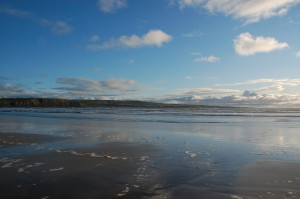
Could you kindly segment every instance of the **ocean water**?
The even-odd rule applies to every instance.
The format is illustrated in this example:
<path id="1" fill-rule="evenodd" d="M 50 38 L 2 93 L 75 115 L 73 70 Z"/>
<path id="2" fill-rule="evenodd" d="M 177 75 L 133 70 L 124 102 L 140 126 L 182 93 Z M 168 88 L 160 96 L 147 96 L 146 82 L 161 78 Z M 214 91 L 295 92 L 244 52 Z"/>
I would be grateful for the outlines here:
<path id="1" fill-rule="evenodd" d="M 191 198 L 195 198 L 196 193 L 215 194 L 228 194 L 228 198 L 244 198 L 228 191 L 234 186 L 236 176 L 241 168 L 252 162 L 260 160 L 271 160 L 291 162 L 300 162 L 300 111 L 293 109 L 261 109 L 217 108 L 197 109 L 147 108 L 27 108 L 11 109 L 1 108 L 0 113 L 0 132 L 40 134 L 59 136 L 67 139 L 41 143 L 0 148 L 0 158 L 8 157 L 16 159 L 55 152 L 69 152 L 73 154 L 81 154 L 75 150 L 82 148 L 92 148 L 113 143 L 150 145 L 157 149 L 157 152 L 140 156 L 140 160 L 144 160 L 143 167 L 140 167 L 144 175 L 136 175 L 135 184 L 130 186 L 141 187 L 146 186 L 143 190 L 149 192 L 151 187 L 156 187 L 153 195 L 159 195 L 163 198 L 185 198 L 179 194 L 196 192 Z M 129 183 L 125 183 L 123 192 L 115 197 L 130 197 Z M 130 159 L 130 153 L 125 156 L 115 153 L 106 157 L 121 156 L 125 159 Z M 93 151 L 89 153 L 94 155 L 100 151 Z M 147 198 L 144 193 L 143 197 Z"/>

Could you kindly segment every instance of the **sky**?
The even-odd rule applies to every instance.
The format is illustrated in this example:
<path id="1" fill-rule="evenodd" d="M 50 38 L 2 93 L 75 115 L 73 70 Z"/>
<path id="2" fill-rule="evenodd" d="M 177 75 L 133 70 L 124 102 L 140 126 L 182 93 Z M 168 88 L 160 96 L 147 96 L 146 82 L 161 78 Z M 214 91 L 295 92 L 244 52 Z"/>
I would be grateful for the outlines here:
<path id="1" fill-rule="evenodd" d="M 190 104 L 271 107 L 300 107 L 300 0 L 126 0 L 0 0 L 0 97 L 39 97 L 72 99 L 133 100 L 141 100 L 170 103 L 185 103 Z"/>

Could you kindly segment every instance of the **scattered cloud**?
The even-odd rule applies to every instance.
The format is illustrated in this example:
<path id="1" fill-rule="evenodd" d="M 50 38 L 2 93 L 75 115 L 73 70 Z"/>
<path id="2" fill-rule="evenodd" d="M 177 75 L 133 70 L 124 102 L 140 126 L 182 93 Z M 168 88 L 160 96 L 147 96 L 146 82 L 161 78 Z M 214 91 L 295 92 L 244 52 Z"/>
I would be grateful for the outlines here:
<path id="1" fill-rule="evenodd" d="M 244 82 L 239 82 L 228 84 L 217 84 L 214 86 L 223 86 L 221 87 L 228 86 L 247 85 L 255 84 L 270 83 L 278 85 L 295 86 L 296 86 L 300 85 L 300 79 L 257 79 L 253 80 L 249 80 Z"/>
<path id="2" fill-rule="evenodd" d="M 296 57 L 300 57 L 300 51 L 299 51 L 297 52 L 296 53 Z"/>
<path id="3" fill-rule="evenodd" d="M 91 42 L 96 42 L 100 40 L 100 37 L 98 35 L 94 35 L 89 38 L 87 40 Z"/>
<path id="4" fill-rule="evenodd" d="M 208 0 L 204 7 L 212 12 L 220 12 L 226 15 L 230 15 L 238 19 L 241 19 L 248 23 L 258 22 L 263 19 L 267 19 L 271 17 L 284 15 L 288 12 L 289 8 L 296 4 L 300 2 L 299 0 L 281 0 L 279 1 L 265 0 L 213 0 Z"/>
<path id="5" fill-rule="evenodd" d="M 207 56 L 209 57 L 204 57 L 196 58 L 195 61 L 198 62 L 216 62 L 220 60 L 221 59 L 215 56 Z"/>
<path id="6" fill-rule="evenodd" d="M 156 97 L 156 101 L 159 101 L 169 103 L 183 103 L 192 104 L 213 105 L 236 106 L 244 106 L 277 107 L 288 106 L 286 107 L 299 106 L 300 104 L 300 94 L 290 94 L 282 92 L 288 87 L 300 86 L 300 79 L 255 79 L 257 80 L 252 80 L 230 84 L 219 84 L 215 86 L 231 86 L 231 88 L 205 88 L 183 89 L 178 90 L 176 93 L 171 93 L 161 96 Z M 232 86 L 239 86 L 243 84 L 243 87 L 247 87 L 247 85 L 251 85 L 252 90 L 246 89 L 232 89 Z M 255 83 L 256 85 L 256 89 L 253 89 Z"/>
<path id="7" fill-rule="evenodd" d="M 66 34 L 72 31 L 73 28 L 67 23 L 63 21 L 57 21 L 53 22 L 50 22 L 51 31 L 54 33 L 59 35 Z"/>
<path id="8" fill-rule="evenodd" d="M 42 26 L 48 27 L 53 33 L 59 35 L 66 34 L 72 31 L 73 29 L 73 27 L 66 22 L 61 20 L 59 20 L 55 21 L 43 18 L 42 18 L 31 12 L 16 9 L 5 7 L 1 7 L 0 5 L 0 13 L 6 14 L 11 16 L 23 19 L 31 20 L 31 21 L 36 23 Z"/>
<path id="9" fill-rule="evenodd" d="M 111 79 L 103 81 L 99 81 L 90 79 L 82 78 L 73 78 L 63 77 L 55 79 L 58 86 L 51 88 L 31 88 L 25 85 L 17 84 L 12 84 L 0 82 L 0 98 L 5 97 L 39 97 L 55 98 L 78 99 L 121 99 L 128 96 L 138 94 L 144 86 L 133 80 L 123 79 Z M 36 81 L 34 85 L 39 85 L 44 84 L 40 81 Z"/>
<path id="10" fill-rule="evenodd" d="M 263 92 L 268 93 L 276 91 L 281 91 L 285 90 L 283 86 L 283 85 L 278 84 L 274 84 L 274 85 L 263 87 L 260 88 L 255 90 L 257 92 Z"/>
<path id="11" fill-rule="evenodd" d="M 44 78 L 48 77 L 48 74 L 42 73 L 41 73 L 37 75 L 40 76 L 38 77 Z"/>
<path id="12" fill-rule="evenodd" d="M 245 90 L 242 95 L 242 96 L 247 97 L 252 97 L 257 96 L 257 93 L 249 91 L 250 90 Z"/>
<path id="13" fill-rule="evenodd" d="M 214 88 L 196 88 L 192 89 L 180 89 L 178 95 L 187 96 L 185 95 L 192 96 L 197 96 L 214 95 L 231 94 L 241 93 L 241 91 L 236 89 L 232 89 Z"/>
<path id="14" fill-rule="evenodd" d="M 300 95 L 278 94 L 259 94 L 253 91 L 245 90 L 219 89 L 203 88 L 199 88 L 190 90 L 189 89 L 180 91 L 176 93 L 172 93 L 167 95 L 160 98 L 156 98 L 156 102 L 157 101 L 168 103 L 188 104 L 215 105 L 223 106 L 250 107 L 280 107 L 285 106 L 289 107 L 294 106 L 300 106 Z"/>
<path id="15" fill-rule="evenodd" d="M 94 98 L 98 98 L 100 96 L 115 96 L 132 94 L 138 92 L 141 85 L 137 83 L 137 82 L 133 80 L 121 79 L 111 79 L 104 81 L 99 81 L 90 79 L 82 78 L 69 78 L 63 77 L 65 78 L 58 78 L 56 82 L 63 86 L 54 88 L 54 90 L 62 92 L 66 95 L 73 97 L 71 98 L 76 98 L 84 96 L 90 96 Z"/>
<path id="16" fill-rule="evenodd" d="M 206 1 L 204 0 L 170 0 L 170 3 L 173 4 L 178 4 L 178 5 L 180 8 L 181 9 L 188 7 L 196 7 L 200 5 L 204 2 Z"/>
<path id="17" fill-rule="evenodd" d="M 95 67 L 94 66 L 93 71 L 101 71 L 103 69 L 99 67 Z"/>
<path id="18" fill-rule="evenodd" d="M 134 59 L 130 59 L 129 61 L 128 59 L 128 63 L 132 63 L 130 64 L 135 63 L 135 60 Z"/>
<path id="19" fill-rule="evenodd" d="M 234 41 L 234 47 L 237 54 L 245 56 L 253 55 L 257 53 L 269 52 L 289 47 L 290 46 L 286 43 L 282 43 L 278 42 L 275 38 L 271 37 L 265 37 L 261 36 L 254 38 L 250 33 L 246 32 L 247 33 L 243 33 L 236 37 Z"/>
<path id="20" fill-rule="evenodd" d="M 34 96 L 35 94 L 34 92 L 28 91 L 24 89 L 24 85 L 16 84 L 17 85 L 7 83 L 4 83 L 0 84 L 0 98 L 11 97 L 25 97 Z"/>
<path id="21" fill-rule="evenodd" d="M 192 76 L 191 76 L 185 76 L 184 78 L 188 80 L 191 80 L 196 78 Z"/>
<path id="22" fill-rule="evenodd" d="M 0 83 L 10 79 L 11 78 L 3 77 L 5 76 L 0 76 Z"/>
<path id="23" fill-rule="evenodd" d="M 127 7 L 127 1 L 125 0 L 99 0 L 98 3 L 99 8 L 102 12 L 109 13 L 115 13 L 117 10 Z"/>
<path id="24" fill-rule="evenodd" d="M 15 92 L 22 91 L 22 87 L 18 85 L 14 85 L 6 83 L 1 85 L 0 86 L 0 91 L 2 92 L 7 91 L 11 91 Z"/>
<path id="25" fill-rule="evenodd" d="M 185 33 L 181 35 L 184 37 L 189 37 L 190 38 L 199 37 L 203 36 L 203 33 L 199 31 L 193 31 L 189 33 Z"/>
<path id="26" fill-rule="evenodd" d="M 181 10 L 182 9 L 187 7 L 202 8 L 207 10 L 212 13 L 216 13 L 217 12 L 222 13 L 228 16 L 233 16 L 234 18 L 243 20 L 247 24 L 261 21 L 263 19 L 267 19 L 276 16 L 281 16 L 286 14 L 293 5 L 299 4 L 300 0 L 282 0 L 278 1 L 266 0 L 168 0 L 173 4 L 177 4 Z"/>
<path id="27" fill-rule="evenodd" d="M 203 53 L 197 52 L 191 52 L 191 55 L 197 56 L 195 55 L 201 55 Z"/>
<path id="28" fill-rule="evenodd" d="M 124 47 L 133 48 L 147 46 L 155 46 L 160 47 L 164 44 L 162 43 L 167 43 L 171 41 L 172 40 L 172 36 L 160 30 L 150 30 L 149 32 L 144 35 L 140 37 L 134 34 L 135 35 L 128 36 L 124 36 L 124 35 L 117 39 L 112 39 L 108 41 L 98 45 L 88 45 L 87 48 L 93 50 L 114 48 L 115 47 Z"/>
<path id="29" fill-rule="evenodd" d="M 0 6 L 0 12 L 5 14 L 21 18 L 30 18 L 35 16 L 30 12 L 25 11 L 21 10 L 14 9 L 12 8 L 4 7 Z"/>

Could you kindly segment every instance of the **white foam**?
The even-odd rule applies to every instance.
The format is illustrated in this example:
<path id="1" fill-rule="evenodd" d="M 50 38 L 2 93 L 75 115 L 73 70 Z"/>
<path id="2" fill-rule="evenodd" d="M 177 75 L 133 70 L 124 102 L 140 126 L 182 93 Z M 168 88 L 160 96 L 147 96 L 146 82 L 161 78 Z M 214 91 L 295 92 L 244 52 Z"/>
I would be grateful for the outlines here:
<path id="1" fill-rule="evenodd" d="M 126 160 L 129 158 L 125 157 L 119 157 L 107 155 L 101 155 L 94 152 L 88 153 L 79 153 L 73 150 L 64 151 L 60 150 L 56 150 L 56 152 L 61 153 L 69 153 L 74 155 L 85 156 L 89 156 L 95 158 L 101 158 L 114 159 L 112 160 L 119 159 Z"/>
<path id="2" fill-rule="evenodd" d="M 50 169 L 49 170 L 50 172 L 59 171 L 63 170 L 65 168 L 61 167 L 60 168 Z"/>
<path id="3" fill-rule="evenodd" d="M 231 195 L 231 198 L 236 199 L 243 199 L 243 197 L 236 195 Z"/>
<path id="4" fill-rule="evenodd" d="M 120 197 L 126 195 L 129 191 L 130 190 L 128 186 L 125 187 L 125 188 L 121 193 L 117 194 L 117 197 Z"/>
<path id="5" fill-rule="evenodd" d="M 194 153 L 190 151 L 185 151 L 185 155 L 186 154 L 193 158 L 194 157 L 196 157 L 196 153 Z"/>

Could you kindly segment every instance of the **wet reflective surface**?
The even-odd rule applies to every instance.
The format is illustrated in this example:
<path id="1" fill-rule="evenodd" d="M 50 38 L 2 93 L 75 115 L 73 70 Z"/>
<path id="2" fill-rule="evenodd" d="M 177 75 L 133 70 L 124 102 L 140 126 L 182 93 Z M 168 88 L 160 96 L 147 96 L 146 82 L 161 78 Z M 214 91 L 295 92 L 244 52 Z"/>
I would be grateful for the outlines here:
<path id="1" fill-rule="evenodd" d="M 275 111 L 271 112 L 236 110 L 211 110 L 143 109 L 0 109 L 0 133 L 16 133 L 53 136 L 60 139 L 45 139 L 20 140 L 16 134 L 14 144 L 13 138 L 1 137 L 0 160 L 0 171 L 3 177 L 1 181 L 1 194 L 7 198 L 25 198 L 29 196 L 33 198 L 188 198 L 292 198 L 299 197 L 299 190 L 295 189 L 300 183 L 300 172 L 297 166 L 300 161 L 300 114 L 296 111 Z M 264 174 L 264 169 L 272 170 L 272 165 L 277 165 L 274 171 L 267 175 L 262 185 L 244 173 Z M 274 191 L 273 187 L 281 187 L 280 191 Z M 5 142 L 13 142 L 8 146 Z M 294 171 L 288 174 L 286 170 Z"/>

